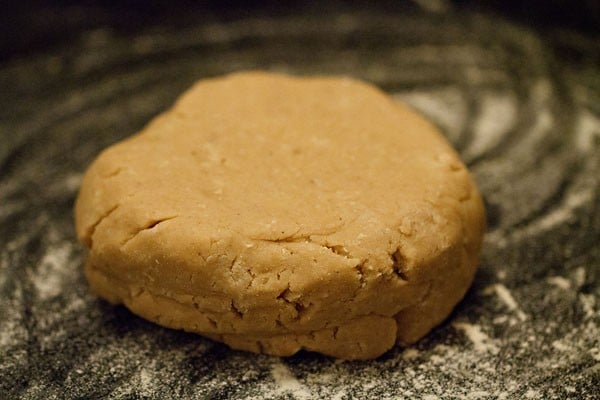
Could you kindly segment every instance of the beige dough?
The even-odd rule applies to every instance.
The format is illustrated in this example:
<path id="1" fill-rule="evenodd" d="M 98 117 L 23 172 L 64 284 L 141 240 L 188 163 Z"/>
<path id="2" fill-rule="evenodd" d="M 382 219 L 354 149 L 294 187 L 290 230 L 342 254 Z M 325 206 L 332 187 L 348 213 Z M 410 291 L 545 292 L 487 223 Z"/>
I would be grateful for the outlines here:
<path id="1" fill-rule="evenodd" d="M 484 208 L 472 178 L 448 143 L 429 122 L 372 86 L 349 78 L 297 77 L 253 72 L 200 81 L 181 97 L 171 109 L 154 119 L 138 134 L 103 151 L 86 172 L 76 204 L 76 226 L 79 239 L 89 248 L 85 272 L 93 290 L 109 302 L 125 304 L 132 312 L 164 326 L 196 332 L 237 349 L 286 356 L 304 349 L 346 359 L 374 359 L 398 342 L 413 343 L 446 318 L 473 281 L 484 228 Z"/>

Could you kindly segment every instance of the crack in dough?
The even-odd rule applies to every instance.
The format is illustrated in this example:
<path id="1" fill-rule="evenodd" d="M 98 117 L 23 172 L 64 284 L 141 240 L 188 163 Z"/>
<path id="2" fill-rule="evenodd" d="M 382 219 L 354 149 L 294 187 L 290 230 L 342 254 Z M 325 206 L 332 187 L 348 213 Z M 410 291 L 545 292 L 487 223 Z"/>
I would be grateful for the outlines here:
<path id="1" fill-rule="evenodd" d="M 151 220 L 145 225 L 137 229 L 138 230 L 129 237 L 130 238 L 125 239 L 121 245 L 121 247 L 123 247 L 127 245 L 130 241 L 137 237 L 140 233 L 154 229 L 160 224 L 162 223 L 176 218 L 176 216 L 171 216 L 169 217 L 165 217 L 157 219 L 153 219 Z"/>
<path id="2" fill-rule="evenodd" d="M 97 228 L 100 223 L 106 219 L 118 209 L 119 205 L 118 204 L 108 209 L 105 213 L 104 213 L 92 224 L 87 228 L 85 233 L 83 237 L 83 240 L 90 249 L 93 244 L 93 237 Z"/>
<path id="3" fill-rule="evenodd" d="M 409 280 L 408 276 L 407 261 L 403 255 L 399 247 L 395 252 L 390 255 L 392 263 L 392 268 L 394 272 L 401 280 L 405 281 Z"/>

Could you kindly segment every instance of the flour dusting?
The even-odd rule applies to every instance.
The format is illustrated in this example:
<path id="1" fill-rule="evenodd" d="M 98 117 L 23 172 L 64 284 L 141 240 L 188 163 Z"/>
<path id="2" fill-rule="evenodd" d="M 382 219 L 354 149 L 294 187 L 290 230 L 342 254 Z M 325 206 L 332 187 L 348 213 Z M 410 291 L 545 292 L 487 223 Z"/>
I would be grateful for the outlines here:
<path id="1" fill-rule="evenodd" d="M 579 288 L 585 284 L 586 279 L 587 275 L 586 270 L 583 266 L 580 266 L 575 269 L 573 276 L 573 282 L 576 287 Z"/>
<path id="2" fill-rule="evenodd" d="M 148 396 L 152 394 L 152 393 L 156 388 L 156 384 L 160 383 L 160 377 L 155 376 L 153 372 L 156 363 L 152 362 L 147 366 L 142 366 L 139 372 L 140 392 Z"/>
<path id="3" fill-rule="evenodd" d="M 465 98 L 460 92 L 452 88 L 443 89 L 427 92 L 421 90 L 409 93 L 395 94 L 393 97 L 407 103 L 426 114 L 441 126 L 449 137 L 453 138 L 457 138 L 464 127 L 466 122 L 465 118 L 465 114 L 467 107 Z"/>
<path id="4" fill-rule="evenodd" d="M 482 353 L 488 352 L 496 355 L 499 351 L 499 349 L 486 334 L 482 332 L 481 328 L 477 325 L 473 325 L 465 322 L 454 322 L 453 325 L 456 329 L 463 331 L 467 337 L 473 344 L 475 350 Z"/>
<path id="5" fill-rule="evenodd" d="M 346 395 L 347 395 L 346 391 L 342 389 L 343 390 L 341 390 L 333 395 L 331 398 L 331 400 L 343 400 Z"/>
<path id="6" fill-rule="evenodd" d="M 583 152 L 587 152 L 592 151 L 594 142 L 594 140 L 600 137 L 600 119 L 587 110 L 582 112 L 578 119 L 576 134 L 576 144 L 579 150 Z"/>
<path id="7" fill-rule="evenodd" d="M 419 357 L 420 353 L 416 348 L 408 348 L 404 350 L 402 354 L 403 359 L 408 360 L 412 360 L 418 357 Z"/>
<path id="8" fill-rule="evenodd" d="M 310 399 L 311 395 L 307 388 L 299 382 L 286 365 L 279 361 L 275 361 L 271 367 L 271 375 L 275 382 L 276 386 L 276 391 L 281 394 L 290 393 L 296 398 L 301 399 Z"/>
<path id="9" fill-rule="evenodd" d="M 571 282 L 567 279 L 563 277 L 559 276 L 552 276 L 545 279 L 550 284 L 555 286 L 561 289 L 568 290 L 571 286 Z"/>
<path id="10" fill-rule="evenodd" d="M 570 350 L 569 346 L 563 343 L 562 341 L 557 340 L 552 342 L 552 347 L 560 351 L 568 351 Z"/>
<path id="11" fill-rule="evenodd" d="M 598 312 L 596 309 L 596 297 L 592 294 L 582 294 L 584 293 L 578 295 L 583 310 L 585 314 L 585 319 L 591 319 L 594 317 L 598 318 Z"/>
<path id="12" fill-rule="evenodd" d="M 490 294 L 491 291 L 495 292 L 500 300 L 506 305 L 508 309 L 516 313 L 517 317 L 522 321 L 527 320 L 527 315 L 519 308 L 518 304 L 515 300 L 511 293 L 505 285 L 498 283 L 492 285 L 484 290 L 484 294 Z"/>
<path id="13" fill-rule="evenodd" d="M 557 225 L 565 223 L 574 218 L 576 210 L 590 201 L 594 195 L 594 188 L 588 188 L 577 192 L 569 192 L 561 205 L 545 215 L 539 219 L 526 230 L 525 233 L 530 234 L 534 234 L 548 230 Z"/>
<path id="14" fill-rule="evenodd" d="M 465 151 L 466 157 L 473 157 L 478 156 L 484 152 L 488 151 L 496 145 L 513 126 L 516 120 L 515 117 L 517 113 L 515 100 L 511 94 L 483 94 L 481 101 L 481 111 L 474 123 L 474 129 L 476 134 L 473 140 Z M 500 114 L 503 118 L 498 118 Z"/>

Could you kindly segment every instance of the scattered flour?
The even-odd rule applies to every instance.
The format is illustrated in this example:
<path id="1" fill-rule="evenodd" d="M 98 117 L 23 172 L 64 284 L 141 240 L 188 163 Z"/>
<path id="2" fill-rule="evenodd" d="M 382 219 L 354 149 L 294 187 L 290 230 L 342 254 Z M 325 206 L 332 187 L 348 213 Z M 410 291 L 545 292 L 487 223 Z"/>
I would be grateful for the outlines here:
<path id="1" fill-rule="evenodd" d="M 402 358 L 406 360 L 411 360 L 416 358 L 419 357 L 420 353 L 417 349 L 413 348 L 408 348 L 404 350 L 402 354 Z"/>
<path id="2" fill-rule="evenodd" d="M 5 349 L 19 345 L 28 335 L 23 323 L 21 313 L 9 312 L 0 317 L 0 354 L 2 354 Z M 22 301 L 23 293 L 19 286 L 14 293 L 14 298 L 8 304 L 8 299 L 5 300 L 8 307 L 13 307 L 13 304 L 18 304 L 18 302 Z M 0 311 L 4 311 L 4 310 L 0 307 Z M 0 302 L 0 306 L 4 304 Z"/>
<path id="3" fill-rule="evenodd" d="M 29 279 L 34 286 L 38 296 L 41 301 L 48 300 L 61 294 L 64 288 L 70 281 L 73 275 L 73 270 L 70 268 L 69 261 L 73 252 L 73 243 L 66 241 L 48 247 L 48 250 L 39 263 L 35 271 L 29 271 Z"/>
<path id="4" fill-rule="evenodd" d="M 585 268 L 581 266 L 582 267 L 579 267 L 574 271 L 573 282 L 577 289 L 578 288 L 579 288 L 585 284 L 586 280 L 586 272 Z"/>
<path id="5" fill-rule="evenodd" d="M 0 207 L 0 218 L 4 218 L 11 215 L 16 213 L 22 210 L 26 207 L 26 204 L 22 202 L 8 202 L 4 201 L 2 205 L 2 207 Z"/>
<path id="6" fill-rule="evenodd" d="M 525 398 L 531 399 L 535 399 L 539 398 L 539 394 L 536 390 L 530 389 L 528 389 L 525 394 Z"/>
<path id="7" fill-rule="evenodd" d="M 560 276 L 554 276 L 546 278 L 546 281 L 550 284 L 555 286 L 561 289 L 568 290 L 571 286 L 571 282 L 567 279 Z"/>
<path id="8" fill-rule="evenodd" d="M 570 349 L 570 347 L 566 345 L 562 342 L 559 340 L 557 340 L 552 342 L 552 347 L 560 351 L 569 351 Z"/>
<path id="9" fill-rule="evenodd" d="M 156 379 L 159 377 L 155 377 L 153 372 L 155 363 L 151 361 L 150 365 L 142 367 L 139 372 L 139 388 L 142 396 L 151 396 L 156 389 L 155 382 L 160 382 L 160 379 Z"/>
<path id="10" fill-rule="evenodd" d="M 519 320 L 523 321 L 527 320 L 527 315 L 519 308 L 518 304 L 510 292 L 507 287 L 502 284 L 494 284 L 482 290 L 484 294 L 488 295 L 495 292 L 499 299 L 507 306 L 509 310 L 515 312 Z"/>
<path id="11" fill-rule="evenodd" d="M 507 274 L 506 270 L 502 269 L 501 269 L 496 272 L 497 279 L 498 278 L 500 280 L 505 280 L 507 275 Z"/>
<path id="12" fill-rule="evenodd" d="M 583 110 L 580 114 L 577 120 L 575 142 L 579 151 L 586 153 L 593 149 L 594 138 L 600 136 L 600 119 L 587 110 Z"/>
<path id="13" fill-rule="evenodd" d="M 83 175 L 80 173 L 72 173 L 65 178 L 63 182 L 64 189 L 69 192 L 73 192 L 74 193 L 79 189 Z"/>
<path id="14" fill-rule="evenodd" d="M 600 348 L 596 347 L 589 349 L 589 352 L 592 357 L 595 361 L 600 362 Z"/>
<path id="15" fill-rule="evenodd" d="M 493 93 L 489 93 L 482 96 L 481 101 L 481 110 L 474 123 L 474 135 L 473 139 L 465 150 L 466 157 L 475 157 L 493 148 L 515 124 L 517 115 L 517 103 L 513 95 L 509 93 L 503 94 Z"/>
<path id="16" fill-rule="evenodd" d="M 596 297 L 592 294 L 586 294 L 580 293 L 579 298 L 583 310 L 585 314 L 585 319 L 590 319 L 594 317 L 594 316 L 598 317 L 598 311 L 595 309 L 596 305 Z"/>
<path id="17" fill-rule="evenodd" d="M 301 383 L 296 378 L 285 364 L 278 360 L 271 365 L 271 375 L 275 382 L 277 393 L 282 395 L 286 393 L 291 393 L 296 399 L 311 399 L 311 394 L 305 386 Z"/>
<path id="18" fill-rule="evenodd" d="M 431 92 L 421 91 L 417 91 L 408 93 L 397 94 L 393 97 L 407 103 L 426 115 L 440 125 L 446 134 L 453 140 L 458 139 L 466 123 L 465 117 L 467 110 L 467 105 L 465 97 L 459 90 L 453 88 L 437 89 Z M 426 49 L 430 51 L 433 49 Z"/>
<path id="19" fill-rule="evenodd" d="M 594 187 L 589 187 L 580 190 L 567 193 L 564 200 L 560 205 L 537 220 L 523 231 L 518 233 L 523 234 L 526 236 L 536 234 L 547 231 L 554 227 L 564 223 L 570 220 L 574 217 L 574 211 L 593 200 L 594 192 Z M 517 238 L 521 236 L 517 234 Z"/>
<path id="20" fill-rule="evenodd" d="M 462 331 L 473 344 L 475 351 L 484 353 L 488 352 L 496 355 L 499 351 L 499 349 L 486 334 L 482 332 L 480 327 L 478 325 L 474 325 L 464 322 L 454 322 L 452 325 L 457 329 Z"/>
<path id="21" fill-rule="evenodd" d="M 331 397 L 331 400 L 342 400 L 346 394 L 347 394 L 345 390 L 342 389 L 336 393 Z"/>
<path id="22" fill-rule="evenodd" d="M 477 390 L 469 393 L 465 398 L 466 399 L 487 399 L 491 397 L 489 392 L 482 390 Z"/>

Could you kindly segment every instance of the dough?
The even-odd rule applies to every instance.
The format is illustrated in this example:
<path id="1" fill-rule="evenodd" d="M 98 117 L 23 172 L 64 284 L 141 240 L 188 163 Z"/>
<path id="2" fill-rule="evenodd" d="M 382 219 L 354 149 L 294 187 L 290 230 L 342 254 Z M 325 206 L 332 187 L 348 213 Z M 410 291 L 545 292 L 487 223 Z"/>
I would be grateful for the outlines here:
<path id="1" fill-rule="evenodd" d="M 166 112 L 153 120 L 138 134 L 103 151 L 85 174 L 75 208 L 77 236 L 89 249 L 85 273 L 94 292 L 112 303 L 122 303 L 134 313 L 164 326 L 196 332 L 237 349 L 286 356 L 305 349 L 345 359 L 376 358 L 398 342 L 413 343 L 445 319 L 473 281 L 484 229 L 484 208 L 472 178 L 448 143 L 428 121 L 372 86 L 349 78 L 316 77 L 304 78 L 255 72 L 199 81 Z"/>

